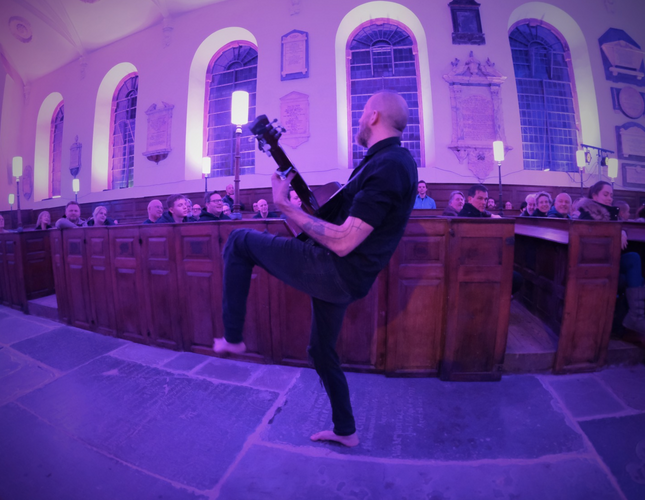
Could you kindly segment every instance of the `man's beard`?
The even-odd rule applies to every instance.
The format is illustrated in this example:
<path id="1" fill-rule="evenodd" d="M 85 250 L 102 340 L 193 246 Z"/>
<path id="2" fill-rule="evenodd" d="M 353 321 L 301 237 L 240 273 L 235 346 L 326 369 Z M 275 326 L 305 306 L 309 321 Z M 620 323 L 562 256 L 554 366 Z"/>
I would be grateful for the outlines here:
<path id="1" fill-rule="evenodd" d="M 364 127 L 360 127 L 358 133 L 356 137 L 356 143 L 359 145 L 367 148 L 372 134 L 372 129 L 366 126 Z"/>

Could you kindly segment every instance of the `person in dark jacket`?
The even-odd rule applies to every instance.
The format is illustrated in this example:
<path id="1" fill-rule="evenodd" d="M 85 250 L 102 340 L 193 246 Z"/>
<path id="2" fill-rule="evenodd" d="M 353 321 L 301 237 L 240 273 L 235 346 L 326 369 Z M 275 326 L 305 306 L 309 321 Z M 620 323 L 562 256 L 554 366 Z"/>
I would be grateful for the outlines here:
<path id="1" fill-rule="evenodd" d="M 531 216 L 536 208 L 536 194 L 530 194 L 526 196 L 525 201 L 526 205 L 522 210 L 520 214 L 521 217 Z"/>
<path id="2" fill-rule="evenodd" d="M 469 188 L 467 195 L 467 202 L 459 213 L 458 217 L 500 217 L 498 216 L 494 216 L 486 210 L 486 206 L 488 197 L 488 191 L 486 187 L 482 185 L 474 185 Z"/>
<path id="3" fill-rule="evenodd" d="M 49 211 L 43 210 L 45 211 L 40 212 L 37 219 L 35 230 L 44 230 L 52 228 L 51 221 L 51 216 Z"/>
<path id="4" fill-rule="evenodd" d="M 448 203 L 441 216 L 457 217 L 464 206 L 465 201 L 465 197 L 461 191 L 453 191 L 450 196 Z"/>
<path id="5" fill-rule="evenodd" d="M 235 191 L 234 186 L 233 184 L 230 184 L 226 186 L 225 191 L 226 189 L 226 194 L 223 199 L 224 203 L 229 205 L 232 211 L 234 207 L 234 195 Z M 240 202 L 240 211 L 243 211 L 245 208 L 245 204 Z"/>
<path id="6" fill-rule="evenodd" d="M 531 216 L 534 217 L 546 217 L 550 209 L 552 204 L 552 200 L 550 194 L 546 192 L 542 191 L 536 195 L 536 207 Z"/>
<path id="7" fill-rule="evenodd" d="M 556 197 L 553 205 L 547 213 L 547 217 L 552 218 L 556 218 L 571 219 L 570 213 L 571 209 L 572 201 L 570 196 L 566 193 L 559 193 Z"/>
<path id="8" fill-rule="evenodd" d="M 224 203 L 221 196 L 216 191 L 209 193 L 205 196 L 204 205 L 200 214 L 199 221 L 201 222 L 206 221 L 231 220 L 231 218 L 223 213 Z"/>
<path id="9" fill-rule="evenodd" d="M 169 196 L 166 203 L 168 210 L 154 223 L 176 223 L 189 222 L 187 215 L 188 215 L 188 209 L 185 196 L 180 194 L 174 194 Z"/>
<path id="10" fill-rule="evenodd" d="M 624 327 L 637 333 L 641 343 L 645 345 L 645 291 L 644 282 L 641 270 L 642 266 L 640 255 L 636 252 L 626 252 L 621 255 L 620 264 L 620 281 L 626 283 L 625 294 L 628 302 L 629 310 L 622 323 Z M 619 221 L 619 207 L 612 206 L 613 200 L 613 189 L 610 183 L 602 180 L 590 187 L 588 197 L 578 200 L 574 206 L 580 213 L 579 220 Z M 622 230 L 621 239 L 621 249 L 626 250 L 628 243 L 626 232 Z"/>
<path id="11" fill-rule="evenodd" d="M 148 218 L 142 224 L 151 224 L 156 222 L 163 214 L 163 205 L 160 200 L 154 199 L 149 202 L 147 209 L 148 214 Z"/>
<path id="12" fill-rule="evenodd" d="M 107 217 L 107 208 L 104 206 L 97 206 L 93 212 L 93 216 L 88 220 L 86 224 L 88 227 L 99 226 L 109 226 L 117 224 L 113 219 Z"/>
<path id="13" fill-rule="evenodd" d="M 279 218 L 279 214 L 268 210 L 268 202 L 263 199 L 259 199 L 258 204 L 259 212 L 252 218 L 255 219 Z"/>

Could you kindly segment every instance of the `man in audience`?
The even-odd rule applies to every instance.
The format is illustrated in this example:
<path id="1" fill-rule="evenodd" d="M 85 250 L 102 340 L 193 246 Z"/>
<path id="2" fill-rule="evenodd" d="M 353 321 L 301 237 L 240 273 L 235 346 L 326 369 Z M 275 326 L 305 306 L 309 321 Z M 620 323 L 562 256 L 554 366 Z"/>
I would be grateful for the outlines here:
<path id="1" fill-rule="evenodd" d="M 189 222 L 187 215 L 188 215 L 188 206 L 186 202 L 187 200 L 185 196 L 180 194 L 174 194 L 169 196 L 166 203 L 168 211 L 163 213 L 163 214 L 155 223 L 176 223 Z"/>
<path id="2" fill-rule="evenodd" d="M 454 217 L 458 216 L 460 211 L 464 208 L 465 198 L 461 191 L 453 191 L 450 195 L 447 207 L 444 209 L 443 216 L 449 216 Z"/>
<path id="3" fill-rule="evenodd" d="M 198 220 L 199 220 L 200 216 L 201 216 L 202 208 L 199 204 L 195 203 L 196 204 L 192 205 L 192 216 Z"/>
<path id="4" fill-rule="evenodd" d="M 147 210 L 148 214 L 148 218 L 142 224 L 150 224 L 154 223 L 162 216 L 163 212 L 163 206 L 160 200 L 154 198 L 148 205 Z"/>
<path id="5" fill-rule="evenodd" d="M 254 202 L 252 206 L 253 207 L 253 211 L 254 213 L 258 213 L 259 212 L 258 203 L 256 202 Z"/>
<path id="6" fill-rule="evenodd" d="M 570 213 L 571 209 L 572 201 L 571 197 L 566 193 L 561 193 L 556 196 L 553 205 L 547 213 L 547 217 L 554 218 L 560 218 L 571 219 Z"/>
<path id="7" fill-rule="evenodd" d="M 258 202 L 259 212 L 252 218 L 257 219 L 278 218 L 279 216 L 277 213 L 269 211 L 268 202 L 261 198 Z"/>
<path id="8" fill-rule="evenodd" d="M 294 188 L 290 188 L 289 193 L 289 200 L 291 204 L 299 208 L 302 206 L 302 202 L 297 193 L 296 193 Z"/>
<path id="9" fill-rule="evenodd" d="M 187 218 L 186 222 L 197 222 L 199 218 L 200 217 L 194 217 L 192 211 L 193 204 L 191 199 L 186 197 L 185 200 L 186 201 L 187 215 L 186 213 Z"/>
<path id="10" fill-rule="evenodd" d="M 62 218 L 58 219 L 55 225 L 58 229 L 69 228 L 73 228 L 80 227 L 84 226 L 85 222 L 80 216 L 80 207 L 78 203 L 74 201 L 71 201 L 66 204 L 65 214 Z"/>
<path id="11" fill-rule="evenodd" d="M 205 200 L 205 205 L 200 214 L 199 221 L 230 220 L 230 217 L 224 214 L 224 205 L 221 195 L 216 192 L 211 192 L 206 195 Z"/>
<path id="12" fill-rule="evenodd" d="M 229 205 L 232 210 L 234 206 L 234 192 L 235 192 L 233 183 L 226 186 L 225 191 L 226 189 L 226 194 L 223 199 L 223 202 Z M 240 211 L 244 210 L 245 208 L 244 204 L 240 202 Z"/>
<path id="13" fill-rule="evenodd" d="M 488 195 L 488 191 L 486 187 L 480 184 L 481 185 L 474 185 L 469 188 L 467 195 L 467 202 L 459 213 L 458 217 L 488 217 L 499 218 L 500 216 L 492 214 L 486 210 Z"/>
<path id="14" fill-rule="evenodd" d="M 544 191 L 535 194 L 536 202 L 536 207 L 530 217 L 547 217 L 549 212 L 552 205 L 552 200 L 550 194 Z"/>
<path id="15" fill-rule="evenodd" d="M 418 194 L 415 200 L 414 209 L 436 209 L 436 205 L 435 200 L 427 195 L 427 187 L 426 183 L 421 179 L 418 183 Z"/>
<path id="16" fill-rule="evenodd" d="M 489 210 L 494 210 L 496 207 L 495 199 L 493 198 L 488 198 L 487 203 L 487 207 L 485 207 Z"/>
<path id="17" fill-rule="evenodd" d="M 229 205 L 225 203 L 223 203 L 223 214 L 230 218 L 231 214 L 231 209 Z"/>
<path id="18" fill-rule="evenodd" d="M 521 216 L 531 216 L 535 210 L 537 205 L 536 204 L 536 195 L 534 194 L 530 194 L 525 198 L 525 203 L 526 201 L 527 205 L 525 209 L 520 215 Z"/>

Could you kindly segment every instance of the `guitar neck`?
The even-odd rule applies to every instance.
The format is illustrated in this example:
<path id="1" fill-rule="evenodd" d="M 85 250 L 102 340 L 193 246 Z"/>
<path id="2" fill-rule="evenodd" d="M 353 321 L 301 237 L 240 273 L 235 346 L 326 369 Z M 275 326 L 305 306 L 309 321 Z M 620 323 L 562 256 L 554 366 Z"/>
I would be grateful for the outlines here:
<path id="1" fill-rule="evenodd" d="M 278 171 L 283 172 L 291 171 L 295 173 L 295 177 L 291 181 L 291 185 L 302 202 L 302 210 L 313 216 L 319 209 L 319 205 L 313 193 L 279 144 L 276 144 L 271 147 L 271 154 L 278 166 Z"/>

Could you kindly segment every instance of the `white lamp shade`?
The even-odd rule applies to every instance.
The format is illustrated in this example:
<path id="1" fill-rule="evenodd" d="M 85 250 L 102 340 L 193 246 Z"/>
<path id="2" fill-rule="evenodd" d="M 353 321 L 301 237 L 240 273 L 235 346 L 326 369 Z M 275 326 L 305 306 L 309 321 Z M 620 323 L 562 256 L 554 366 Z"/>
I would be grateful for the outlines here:
<path id="1" fill-rule="evenodd" d="M 74 193 L 78 193 L 80 190 L 80 180 L 76 178 L 74 178 L 73 181 L 73 189 Z"/>
<path id="2" fill-rule="evenodd" d="M 10 205 L 13 205 L 15 202 L 15 195 L 12 193 L 11 192 L 8 196 L 8 201 Z"/>
<path id="3" fill-rule="evenodd" d="M 500 162 L 504 161 L 504 145 L 502 141 L 494 141 L 493 144 L 494 161 Z"/>
<path id="4" fill-rule="evenodd" d="M 202 173 L 205 175 L 209 175 L 211 172 L 211 158 L 209 157 L 203 157 L 202 160 Z"/>
<path id="5" fill-rule="evenodd" d="M 581 150 L 577 150 L 579 151 L 576 151 L 576 162 L 578 167 L 581 168 L 586 166 L 586 158 L 585 151 Z"/>
<path id="6" fill-rule="evenodd" d="M 14 177 L 18 178 L 22 176 L 23 174 L 23 158 L 19 156 L 17 156 L 12 158 L 12 172 Z"/>
<path id="7" fill-rule="evenodd" d="M 615 158 L 609 158 L 607 161 L 608 173 L 608 177 L 614 179 L 617 177 L 618 171 L 618 160 Z"/>
<path id="8" fill-rule="evenodd" d="M 245 91 L 234 91 L 232 94 L 231 117 L 231 122 L 236 125 L 243 125 L 248 123 L 249 93 Z"/>

